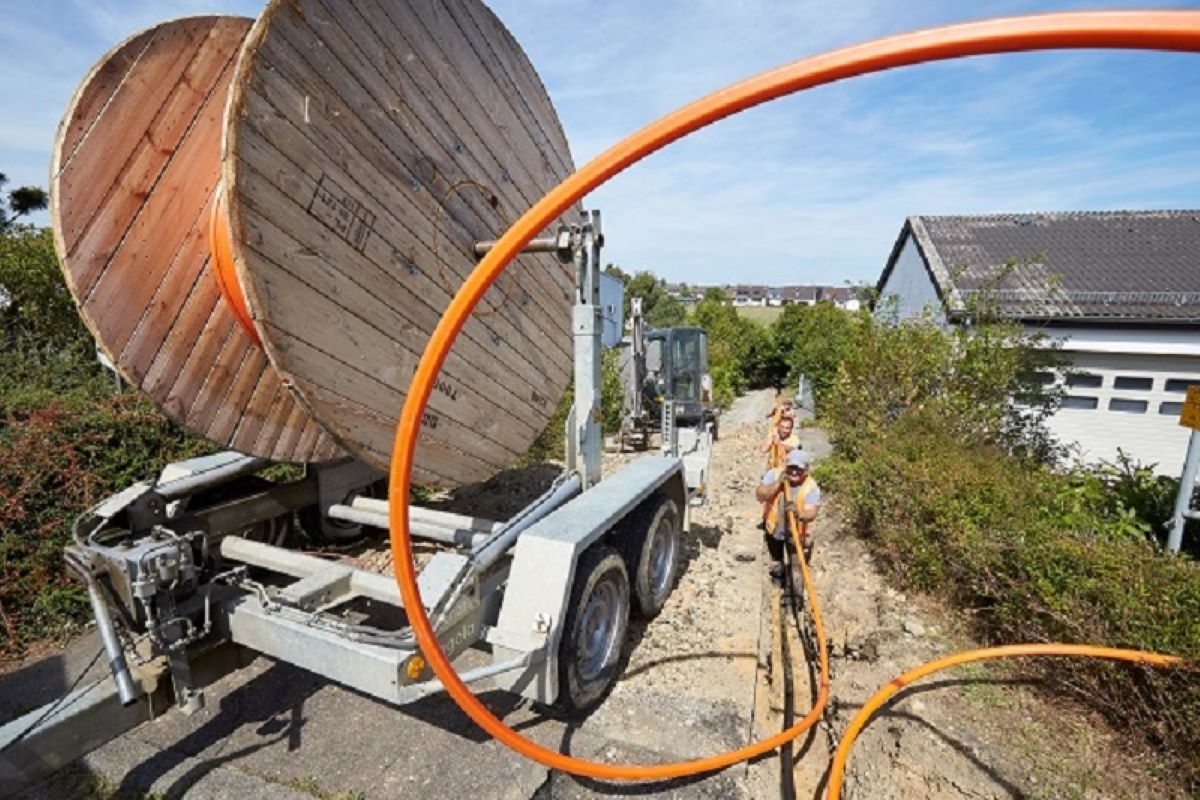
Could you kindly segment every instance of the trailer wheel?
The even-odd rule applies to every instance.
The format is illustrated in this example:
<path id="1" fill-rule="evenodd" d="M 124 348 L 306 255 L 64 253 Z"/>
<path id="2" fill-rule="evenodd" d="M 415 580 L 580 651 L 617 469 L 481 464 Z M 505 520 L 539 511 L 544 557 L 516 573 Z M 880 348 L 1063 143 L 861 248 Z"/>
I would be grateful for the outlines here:
<path id="1" fill-rule="evenodd" d="M 680 564 L 680 544 L 681 518 L 676 501 L 661 495 L 655 495 L 636 509 L 623 523 L 620 541 L 631 578 L 635 609 L 642 618 L 651 619 L 661 611 L 674 586 Z"/>
<path id="2" fill-rule="evenodd" d="M 586 550 L 578 563 L 559 649 L 559 696 L 556 705 L 564 711 L 575 715 L 588 711 L 600 702 L 615 682 L 620 668 L 628 628 L 630 597 L 629 579 L 624 560 L 612 547 L 598 545 Z"/>

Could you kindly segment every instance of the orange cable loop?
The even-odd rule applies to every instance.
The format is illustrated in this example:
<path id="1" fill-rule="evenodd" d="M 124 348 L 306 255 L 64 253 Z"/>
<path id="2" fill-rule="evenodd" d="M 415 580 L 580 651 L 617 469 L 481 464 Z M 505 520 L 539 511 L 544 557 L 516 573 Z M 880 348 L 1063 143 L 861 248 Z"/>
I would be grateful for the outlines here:
<path id="1" fill-rule="evenodd" d="M 729 86 L 661 118 L 610 148 L 559 184 L 527 211 L 483 258 L 451 302 L 428 343 L 411 384 L 397 425 L 389 478 L 391 549 L 403 602 L 424 656 L 455 702 L 489 734 L 519 753 L 551 768 L 599 779 L 658 780 L 713 771 L 764 753 L 792 740 L 816 723 L 829 692 L 823 639 L 821 688 L 812 712 L 792 728 L 741 749 L 691 761 L 645 766 L 598 763 L 561 754 L 521 736 L 492 714 L 460 679 L 435 636 L 417 586 L 408 519 L 409 489 L 421 420 L 438 373 L 462 327 L 487 290 L 527 243 L 590 191 L 643 158 L 694 131 L 739 112 L 798 91 L 890 68 L 967 56 L 1048 49 L 1111 48 L 1200 52 L 1200 11 L 1129 11 L 1061 13 L 973 22 L 888 37 L 794 62 Z M 815 624 L 821 616 L 810 582 L 807 586 Z"/>
<path id="2" fill-rule="evenodd" d="M 907 686 L 931 674 L 957 666 L 978 661 L 1026 656 L 1074 656 L 1133 662 L 1141 665 L 1161 667 L 1179 666 L 1184 662 L 1180 657 L 1142 651 L 1075 644 L 1038 643 L 1010 645 L 966 651 L 921 665 L 895 678 L 879 690 L 860 710 L 849 724 L 837 748 L 831 771 L 827 799 L 839 800 L 849 753 L 857 737 L 873 715 L 897 693 Z"/>

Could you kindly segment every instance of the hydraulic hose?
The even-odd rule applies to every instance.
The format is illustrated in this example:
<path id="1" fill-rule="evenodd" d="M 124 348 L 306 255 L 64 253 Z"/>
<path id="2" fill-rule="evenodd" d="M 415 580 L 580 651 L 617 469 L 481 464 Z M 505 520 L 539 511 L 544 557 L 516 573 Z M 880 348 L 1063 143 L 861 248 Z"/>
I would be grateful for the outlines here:
<path id="1" fill-rule="evenodd" d="M 894 679 L 876 693 L 860 710 L 848 726 L 837 748 L 831 770 L 827 800 L 839 800 L 846 766 L 851 749 L 857 737 L 873 715 L 898 692 L 914 682 L 937 672 L 968 663 L 987 660 L 1027 656 L 1085 657 L 1132 662 L 1144 666 L 1167 667 L 1182 665 L 1181 657 L 1140 651 L 1083 645 L 1059 644 L 1021 644 L 966 651 L 919 666 Z"/>
<path id="2" fill-rule="evenodd" d="M 801 734 L 816 722 L 829 692 L 823 630 L 817 624 L 822 664 L 820 693 L 812 711 L 793 728 L 738 750 L 692 761 L 650 766 L 603 764 L 563 755 L 520 736 L 490 712 L 460 679 L 433 632 L 417 586 L 408 525 L 409 488 L 422 417 L 437 376 L 460 330 L 490 287 L 527 243 L 596 187 L 648 155 L 709 124 L 771 100 L 809 88 L 892 68 L 966 56 L 1049 49 L 1111 48 L 1200 52 L 1200 11 L 1131 11 L 1066 13 L 982 21 L 893 36 L 797 61 L 729 86 L 661 118 L 612 147 L 559 184 L 527 211 L 496 243 L 453 298 L 426 347 L 411 384 L 397 427 L 389 479 L 391 546 L 400 593 L 424 655 L 456 704 L 489 734 L 520 753 L 551 768 L 600 779 L 656 780 L 708 772 L 762 754 Z M 820 611 L 806 576 L 815 624 Z"/>

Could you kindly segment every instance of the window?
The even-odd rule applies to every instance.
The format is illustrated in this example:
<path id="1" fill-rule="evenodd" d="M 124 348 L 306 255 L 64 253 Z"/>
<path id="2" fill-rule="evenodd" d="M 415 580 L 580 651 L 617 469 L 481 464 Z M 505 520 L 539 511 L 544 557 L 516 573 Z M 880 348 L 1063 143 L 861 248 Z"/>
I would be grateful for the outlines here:
<path id="1" fill-rule="evenodd" d="M 1102 376 L 1089 373 L 1080 373 L 1068 376 L 1067 381 L 1068 387 L 1075 388 L 1097 388 L 1101 387 L 1103 382 Z"/>
<path id="2" fill-rule="evenodd" d="M 1064 399 L 1063 408 L 1086 410 L 1093 410 L 1098 408 L 1098 399 L 1094 397 L 1069 395 Z"/>
<path id="3" fill-rule="evenodd" d="M 1141 414 L 1146 412 L 1148 405 L 1147 401 L 1124 398 L 1112 398 L 1109 403 L 1108 410 L 1125 413 L 1132 413 Z"/>
<path id="4" fill-rule="evenodd" d="M 1055 380 L 1054 373 L 1039 371 L 1032 374 L 1033 381 L 1039 385 L 1046 386 L 1053 384 Z"/>
<path id="5" fill-rule="evenodd" d="M 1127 390 L 1146 391 L 1152 389 L 1153 379 L 1148 377 L 1117 376 L 1113 384 L 1115 389 Z"/>
<path id="6" fill-rule="evenodd" d="M 1163 415 L 1178 416 L 1182 413 L 1183 406 L 1183 402 L 1164 402 L 1159 405 L 1159 414 Z"/>
<path id="7" fill-rule="evenodd" d="M 1167 379 L 1165 386 L 1165 391 L 1170 392 L 1186 393 L 1189 386 L 1196 385 L 1200 385 L 1200 378 L 1178 379 Z"/>

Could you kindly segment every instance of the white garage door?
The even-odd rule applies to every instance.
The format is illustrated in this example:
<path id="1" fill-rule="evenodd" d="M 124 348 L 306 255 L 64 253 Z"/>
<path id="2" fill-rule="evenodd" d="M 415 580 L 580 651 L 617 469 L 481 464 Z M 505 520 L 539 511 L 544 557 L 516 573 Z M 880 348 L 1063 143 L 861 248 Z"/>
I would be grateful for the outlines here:
<path id="1" fill-rule="evenodd" d="M 1200 385 L 1200 359 L 1187 357 L 1123 354 L 1067 353 L 1077 373 L 1068 380 L 1067 399 L 1064 408 L 1050 420 L 1050 429 L 1065 443 L 1077 443 L 1080 457 L 1085 461 L 1116 460 L 1119 449 L 1143 464 L 1155 464 L 1157 473 L 1178 476 L 1182 469 L 1190 431 L 1178 425 L 1180 408 L 1189 384 Z"/>

